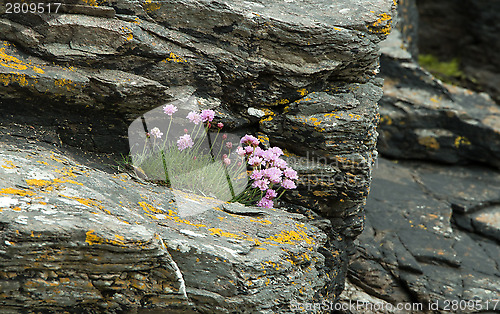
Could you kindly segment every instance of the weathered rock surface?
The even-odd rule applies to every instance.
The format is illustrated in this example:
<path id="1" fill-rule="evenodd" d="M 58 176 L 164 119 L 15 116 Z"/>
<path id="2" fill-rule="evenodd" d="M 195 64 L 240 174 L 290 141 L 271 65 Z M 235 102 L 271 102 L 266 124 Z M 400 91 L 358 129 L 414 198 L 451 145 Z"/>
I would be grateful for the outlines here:
<path id="1" fill-rule="evenodd" d="M 135 182 L 126 174 L 113 175 L 81 164 L 57 150 L 36 142 L 3 137 L 0 146 L 0 265 L 0 311 L 63 311 L 91 313 L 97 311 L 111 313 L 143 309 L 167 311 L 171 313 L 255 313 L 288 312 L 291 300 L 306 302 L 321 299 L 335 300 L 343 286 L 346 254 L 339 236 L 327 226 L 329 235 L 307 222 L 306 217 L 277 210 L 264 211 L 170 190 L 150 184 Z"/>
<path id="2" fill-rule="evenodd" d="M 384 79 L 384 94 L 380 102 L 380 115 L 378 151 L 387 157 L 410 159 L 425 159 L 448 163 L 459 163 L 478 162 L 500 167 L 500 108 L 486 93 L 479 94 L 462 88 L 441 83 L 412 60 L 409 52 L 401 48 L 401 37 L 393 37 L 391 41 L 382 43 L 381 75 Z"/>
<path id="3" fill-rule="evenodd" d="M 119 0 L 111 3 L 106 1 L 76 2 L 80 6 L 66 5 L 58 15 L 24 15 L 0 14 L 0 37 L 3 41 L 0 50 L 0 93 L 2 100 L 3 132 L 30 137 L 40 137 L 51 143 L 72 145 L 95 151 L 127 153 L 126 125 L 143 113 L 169 101 L 192 95 L 198 99 L 203 107 L 216 110 L 218 119 L 231 128 L 244 132 L 258 133 L 272 145 L 280 145 L 294 155 L 297 166 L 312 158 L 317 166 L 301 169 L 302 181 L 297 194 L 289 199 L 300 205 L 306 205 L 332 220 L 336 229 L 352 238 L 362 230 L 362 207 L 368 193 L 376 140 L 377 102 L 381 95 L 381 83 L 374 78 L 379 66 L 379 42 L 390 33 L 396 2 L 388 0 L 341 1 L 305 0 L 292 2 L 274 1 L 210 1 L 206 0 L 156 1 L 143 0 L 134 2 Z M 305 180 L 306 175 L 313 175 L 312 180 Z M 33 128 L 25 132 L 25 125 Z"/>
<path id="4" fill-rule="evenodd" d="M 500 268 L 498 264 L 500 253 L 498 233 L 500 229 L 498 222 L 500 195 L 500 173 L 484 167 L 441 166 L 411 162 L 392 162 L 381 158 L 373 174 L 373 185 L 366 207 L 366 230 L 357 240 L 359 252 L 350 265 L 349 274 L 350 280 L 354 286 L 346 290 L 343 296 L 344 302 L 359 300 L 365 302 L 385 304 L 410 303 L 421 303 L 425 311 L 428 305 L 437 302 L 441 313 L 457 312 L 468 313 L 488 310 L 494 313 L 496 300 L 500 299 Z M 478 301 L 475 305 L 463 305 L 461 310 L 451 310 L 452 300 Z"/>
<path id="5" fill-rule="evenodd" d="M 497 22 L 500 16 L 500 2 L 496 1 L 446 0 L 442 1 L 418 0 L 417 7 L 420 20 L 418 30 L 419 48 L 422 53 L 437 55 L 441 60 L 450 60 L 457 57 L 465 74 L 473 81 L 471 85 L 475 85 L 492 96 L 499 104 L 500 100 L 500 44 L 498 37 L 500 26 Z"/>

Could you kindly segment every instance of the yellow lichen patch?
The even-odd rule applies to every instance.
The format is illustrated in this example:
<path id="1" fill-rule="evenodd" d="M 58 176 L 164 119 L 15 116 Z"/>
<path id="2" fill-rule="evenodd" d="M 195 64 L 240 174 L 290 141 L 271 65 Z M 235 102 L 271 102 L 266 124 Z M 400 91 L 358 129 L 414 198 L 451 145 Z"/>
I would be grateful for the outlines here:
<path id="1" fill-rule="evenodd" d="M 143 209 L 146 213 L 145 215 L 154 219 L 160 219 L 156 216 L 149 213 L 164 214 L 162 219 L 167 219 L 175 222 L 189 225 L 197 227 L 206 227 L 206 225 L 201 224 L 197 224 L 185 219 L 183 219 L 177 216 L 177 213 L 171 210 L 168 210 L 168 212 L 165 216 L 165 213 L 161 210 L 145 202 L 139 202 L 139 204 Z"/>
<path id="2" fill-rule="evenodd" d="M 4 168 L 7 169 L 14 169 L 18 167 L 14 165 L 12 161 L 7 160 L 3 162 L 6 164 L 1 166 Z"/>
<path id="3" fill-rule="evenodd" d="M 9 85 L 12 83 L 17 83 L 21 86 L 25 86 L 29 85 L 29 83 L 24 74 L 21 74 L 17 73 L 15 74 L 0 74 L 0 82 L 5 86 Z"/>
<path id="4" fill-rule="evenodd" d="M 471 145 L 471 142 L 466 138 L 462 136 L 459 136 L 455 139 L 454 144 L 456 148 L 458 148 L 463 145 Z"/>
<path id="5" fill-rule="evenodd" d="M 312 193 L 316 196 L 321 197 L 326 197 L 330 195 L 328 192 L 322 191 L 315 191 Z"/>
<path id="6" fill-rule="evenodd" d="M 436 138 L 431 136 L 424 136 L 426 137 L 422 137 L 418 138 L 418 143 L 423 146 L 427 147 L 428 149 L 432 149 L 436 150 L 440 148 L 440 145 Z"/>
<path id="7" fill-rule="evenodd" d="M 28 191 L 11 188 L 5 188 L 0 190 L 0 195 L 3 194 L 9 194 L 23 196 L 31 196 L 35 194 L 34 192 Z"/>
<path id="8" fill-rule="evenodd" d="M 159 2 L 154 2 L 151 0 L 145 0 L 144 10 L 145 9 L 147 11 L 154 11 L 160 9 L 161 7 Z"/>
<path id="9" fill-rule="evenodd" d="M 381 13 L 380 15 L 379 13 L 377 20 L 373 23 L 367 26 L 368 30 L 372 33 L 388 35 L 391 31 L 392 27 L 392 16 L 389 14 L 385 13 Z"/>
<path id="10" fill-rule="evenodd" d="M 379 122 L 387 125 L 392 125 L 393 121 L 392 121 L 391 117 L 386 115 L 387 116 L 381 116 Z"/>
<path id="11" fill-rule="evenodd" d="M 60 194 L 60 196 L 71 199 L 75 200 L 84 205 L 91 207 L 93 206 L 99 208 L 99 209 L 103 209 L 104 208 L 99 201 L 88 198 L 83 198 L 67 196 Z"/>
<path id="12" fill-rule="evenodd" d="M 56 87 L 66 88 L 67 91 L 71 91 L 72 90 L 76 87 L 76 83 L 69 79 L 64 79 L 64 78 L 62 79 L 58 79 L 54 80 L 54 83 Z"/>
<path id="13" fill-rule="evenodd" d="M 28 185 L 37 187 L 38 188 L 42 188 L 48 186 L 52 184 L 52 181 L 45 180 L 33 179 L 27 179 L 25 180 Z"/>
<path id="14" fill-rule="evenodd" d="M 47 162 L 43 161 L 38 161 L 36 162 L 44 165 L 49 165 Z"/>
<path id="15" fill-rule="evenodd" d="M 306 96 L 308 93 L 308 91 L 304 88 L 302 89 L 297 90 L 298 93 L 302 96 Z"/>
<path id="16" fill-rule="evenodd" d="M 23 71 L 28 69 L 29 68 L 33 70 L 34 72 L 42 74 L 44 71 L 36 66 L 32 66 L 30 63 L 26 63 L 13 56 L 6 55 L 5 48 L 0 48 L 0 65 L 6 67 L 11 68 L 17 70 L 21 70 Z"/>
<path id="17" fill-rule="evenodd" d="M 298 231 L 292 231 L 283 231 L 280 233 L 275 235 L 268 238 L 266 238 L 266 240 L 287 244 L 292 244 L 292 245 L 296 244 L 300 242 L 304 242 L 308 244 L 312 244 L 313 242 L 311 238 L 302 230 Z"/>
<path id="18" fill-rule="evenodd" d="M 259 134 L 258 136 L 258 140 L 262 143 L 265 144 L 267 143 L 268 145 L 269 141 L 269 137 L 268 136 L 263 134 Z"/>
<path id="19" fill-rule="evenodd" d="M 217 235 L 223 237 L 231 238 L 240 240 L 243 239 L 243 236 L 236 234 L 228 232 L 226 232 L 219 228 L 209 228 L 211 229 L 207 229 L 211 232 L 211 235 Z"/>
<path id="20" fill-rule="evenodd" d="M 248 219 L 252 222 L 256 222 L 264 225 L 268 225 L 272 224 L 272 222 L 266 219 Z"/>
<path id="21" fill-rule="evenodd" d="M 138 246 L 143 247 L 148 243 L 144 241 L 125 241 L 125 237 L 116 234 L 114 239 L 106 239 L 95 234 L 95 230 L 91 230 L 87 232 L 86 233 L 86 238 L 85 242 L 89 244 L 90 245 L 102 244 L 106 244 L 120 246 L 125 246 L 127 242 L 135 246 Z"/>
<path id="22" fill-rule="evenodd" d="M 84 3 L 90 6 L 92 6 L 97 7 L 99 4 L 97 0 L 82 0 Z"/>
<path id="23" fill-rule="evenodd" d="M 167 62 L 177 62 L 175 63 L 188 62 L 185 59 L 177 55 L 172 52 L 171 52 L 169 56 L 160 62 L 166 63 Z"/>

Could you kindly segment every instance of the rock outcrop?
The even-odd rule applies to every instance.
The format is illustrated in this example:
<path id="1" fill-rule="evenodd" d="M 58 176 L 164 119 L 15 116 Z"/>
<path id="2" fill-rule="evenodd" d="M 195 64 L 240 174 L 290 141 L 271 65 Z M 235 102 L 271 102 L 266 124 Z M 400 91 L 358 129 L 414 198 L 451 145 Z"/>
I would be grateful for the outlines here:
<path id="1" fill-rule="evenodd" d="M 298 170 L 300 179 L 297 192 L 288 196 L 286 209 L 299 215 L 272 212 L 265 218 L 243 218 L 258 220 L 252 226 L 224 229 L 225 223 L 246 209 L 207 209 L 192 221 L 181 217 L 168 203 L 170 192 L 163 191 L 165 199 L 152 204 L 160 188 L 129 187 L 142 192 L 131 195 L 126 208 L 110 195 L 130 184 L 117 178 L 101 177 L 103 184 L 79 174 L 82 183 L 69 174 L 47 178 L 33 177 L 24 172 L 23 163 L 36 165 L 26 157 L 5 165 L 12 173 L 7 174 L 4 223 L 9 254 L 22 254 L 16 248 L 42 243 L 51 248 L 59 230 L 64 236 L 63 256 L 83 258 L 84 263 L 99 263 L 91 256 L 80 256 L 90 245 L 106 266 L 115 252 L 138 257 L 142 248 L 148 252 L 137 264 L 138 270 L 121 270 L 100 278 L 97 265 L 75 273 L 41 270 L 16 279 L 2 303 L 15 307 L 27 302 L 43 308 L 52 308 L 50 295 L 29 294 L 23 278 L 37 278 L 40 287 L 64 292 L 62 278 L 82 294 L 81 302 L 66 298 L 65 305 L 107 309 L 148 307 L 152 304 L 168 307 L 175 303 L 180 310 L 194 307 L 199 311 L 287 311 L 290 300 L 309 301 L 327 297 L 335 301 L 343 287 L 347 251 L 352 241 L 363 229 L 363 205 L 368 195 L 376 149 L 378 111 L 377 102 L 382 94 L 382 82 L 375 78 L 379 65 L 379 43 L 391 30 L 396 2 L 388 0 L 341 1 L 309 0 L 286 2 L 184 0 L 180 1 L 66 1 L 57 14 L 20 14 L 0 13 L 0 132 L 12 141 L 12 136 L 37 140 L 54 145 L 78 147 L 88 152 L 128 153 L 127 125 L 146 112 L 168 102 L 189 97 L 195 98 L 202 108 L 216 110 L 216 120 L 222 122 L 234 133 L 257 133 L 264 145 L 277 145 L 285 149 L 289 164 Z M 253 249 L 259 236 L 254 229 L 268 222 L 292 226 L 287 230 L 265 226 L 262 236 L 308 244 L 297 251 L 277 245 L 263 250 Z M 45 223 L 36 231 L 28 224 L 45 215 L 60 218 L 66 230 Z M 321 230 L 310 227 L 305 231 L 283 216 L 298 217 L 302 214 Z M 253 267 L 256 261 L 268 275 L 277 271 L 276 284 L 290 287 L 279 289 Z M 256 252 L 269 256 L 268 264 L 257 257 L 243 263 L 236 259 Z M 304 287 L 298 287 L 298 280 L 281 278 L 285 274 L 304 278 Z M 53 197 L 31 206 L 42 191 Z M 173 229 L 160 230 L 154 216 Z M 34 251 L 22 257 L 27 263 L 38 256 Z M 300 257 L 281 258 L 284 249 Z M 15 221 L 17 212 L 26 212 L 21 223 Z M 212 268 L 217 258 L 229 261 L 216 264 L 222 268 Z M 70 269 L 70 265 L 55 264 L 56 269 Z M 331 268 L 310 264 L 330 262 Z M 220 276 L 226 279 L 213 285 L 213 279 Z M 72 191 L 60 196 L 56 188 Z M 57 210 L 55 206 L 66 208 L 69 215 Z M 209 227 L 200 234 L 200 223 Z M 217 236 L 228 245 L 216 244 Z M 54 263 L 40 257 L 43 265 Z M 311 238 L 314 231 L 321 239 L 317 240 Z M 129 230 L 125 221 L 137 227 Z M 44 238 L 41 243 L 31 232 Z M 145 276 L 140 267 L 149 267 Z M 117 232 L 121 225 L 128 231 Z M 14 276 L 15 269 L 4 276 Z"/>
<path id="2" fill-rule="evenodd" d="M 126 152 L 126 125 L 141 114 L 166 102 L 194 94 L 204 107 L 215 109 L 220 120 L 233 129 L 262 132 L 272 145 L 280 145 L 295 155 L 298 164 L 306 164 L 309 157 L 316 166 L 303 168 L 302 184 L 292 199 L 299 205 L 306 205 L 334 221 L 337 229 L 354 238 L 362 229 L 362 206 L 368 193 L 376 142 L 377 102 L 381 94 L 381 82 L 374 79 L 379 64 L 378 42 L 390 33 L 395 3 L 389 0 L 352 2 L 348 1 L 331 2 L 319 0 L 291 3 L 271 1 L 265 4 L 249 1 L 140 1 L 132 3 L 120 0 L 110 4 L 106 1 L 95 1 L 94 5 L 64 6 L 59 15 L 1 14 L 2 59 L 0 92 L 3 97 L 2 112 L 10 120 L 4 124 L 9 133 L 38 138 L 57 144 L 63 143 L 101 152 Z M 31 125 L 33 130 L 19 131 L 19 125 Z"/>
<path id="3" fill-rule="evenodd" d="M 1 236 L 0 307 L 2 311 L 45 310 L 55 312 L 70 311 L 115 313 L 137 309 L 157 309 L 174 313 L 256 313 L 287 312 L 291 302 L 310 302 L 324 298 L 333 300 L 339 295 L 343 284 L 346 259 L 342 243 L 329 227 L 328 234 L 308 222 L 304 216 L 279 210 L 261 210 L 168 189 L 155 185 L 136 182 L 125 174 L 114 175 L 80 164 L 63 152 L 42 144 L 4 137 L 0 144 L 0 224 Z"/>
<path id="4" fill-rule="evenodd" d="M 498 263 L 500 259 L 499 235 L 500 227 L 498 218 L 500 214 L 500 173 L 484 167 L 445 166 L 419 162 L 395 162 L 380 158 L 373 174 L 373 185 L 366 207 L 366 227 L 364 233 L 357 239 L 358 253 L 352 260 L 349 270 L 349 287 L 342 297 L 344 302 L 368 302 L 394 309 L 398 303 L 410 306 L 413 311 L 402 311 L 416 313 L 426 312 L 434 313 L 498 311 L 499 288 L 500 269 Z M 453 302 L 462 301 L 460 307 L 452 308 Z M 417 310 L 416 306 L 422 306 L 421 310 Z M 361 309 L 355 313 L 365 313 Z"/>
<path id="5" fill-rule="evenodd" d="M 415 62 L 415 24 L 408 23 L 414 19 L 415 1 L 401 1 L 399 16 L 404 20 L 382 45 L 381 74 L 384 79 L 384 94 L 381 100 L 378 149 L 381 155 L 373 172 L 373 185 L 365 208 L 366 224 L 364 233 L 356 240 L 357 252 L 350 265 L 348 279 L 341 301 L 348 313 L 364 313 L 371 307 L 373 313 L 455 313 L 498 312 L 500 295 L 499 239 L 500 195 L 500 174 L 498 170 L 500 163 L 500 109 L 487 94 L 479 94 L 463 88 L 444 84 L 432 76 Z"/>

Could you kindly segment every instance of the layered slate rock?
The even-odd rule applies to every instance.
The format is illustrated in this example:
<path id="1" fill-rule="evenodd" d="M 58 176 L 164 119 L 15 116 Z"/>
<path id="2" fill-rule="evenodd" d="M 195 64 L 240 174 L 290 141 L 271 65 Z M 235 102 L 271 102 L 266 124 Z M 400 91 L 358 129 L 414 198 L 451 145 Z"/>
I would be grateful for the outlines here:
<path id="1" fill-rule="evenodd" d="M 495 167 L 500 167 L 500 114 L 500 108 L 487 94 L 474 92 L 455 86 L 444 84 L 435 78 L 413 61 L 408 51 L 403 49 L 402 38 L 393 33 L 391 40 L 383 43 L 381 62 L 381 75 L 384 79 L 384 94 L 380 102 L 380 115 L 378 151 L 382 154 L 391 158 L 414 159 L 423 159 L 449 163 L 465 163 L 476 162 L 485 163 Z"/>
<path id="2" fill-rule="evenodd" d="M 304 216 L 279 210 L 262 210 L 237 204 L 228 204 L 212 199 L 135 181 L 125 174 L 110 174 L 78 163 L 66 153 L 35 142 L 26 142 L 3 136 L 0 152 L 0 258 L 2 266 L 0 273 L 0 307 L 3 311 L 102 312 L 112 313 L 142 309 L 165 311 L 172 313 L 200 312 L 221 313 L 289 312 L 290 302 L 313 302 L 321 299 L 336 300 L 343 285 L 345 266 L 345 253 L 342 243 L 332 239 L 339 238 L 327 225 L 329 235 L 309 223 Z"/>
<path id="3" fill-rule="evenodd" d="M 349 279 L 351 283 L 343 296 L 344 302 L 370 302 L 379 306 L 404 302 L 409 304 L 422 304 L 422 310 L 448 313 L 452 310 L 452 301 L 464 300 L 458 312 L 491 311 L 498 310 L 494 301 L 500 298 L 500 269 L 498 263 L 500 257 L 498 216 L 500 212 L 498 206 L 500 199 L 500 173 L 484 167 L 441 166 L 425 163 L 389 161 L 381 157 L 374 172 L 373 187 L 365 208 L 367 217 L 365 232 L 357 239 L 358 251 L 350 266 Z M 468 305 L 463 303 L 472 300 Z"/>
<path id="4" fill-rule="evenodd" d="M 243 133 L 261 132 L 261 140 L 288 150 L 293 166 L 299 167 L 302 179 L 298 192 L 288 199 L 299 206 L 305 206 L 332 220 L 336 229 L 352 238 L 362 230 L 362 207 L 368 193 L 376 142 L 377 102 L 381 95 L 381 82 L 374 78 L 379 66 L 378 44 L 391 30 L 396 1 L 387 0 L 341 1 L 311 0 L 293 1 L 228 1 L 186 0 L 181 1 L 120 0 L 116 1 L 76 1 L 65 3 L 58 15 L 0 15 L 1 62 L 0 72 L 3 115 L 10 118 L 4 125 L 4 132 L 31 137 L 43 136 L 47 142 L 78 146 L 88 150 L 126 152 L 126 125 L 141 114 L 166 102 L 193 95 L 204 108 L 215 109 L 218 119 L 226 125 Z M 22 127 L 27 124 L 33 127 L 26 132 Z M 19 108 L 28 113 L 19 115 Z"/>

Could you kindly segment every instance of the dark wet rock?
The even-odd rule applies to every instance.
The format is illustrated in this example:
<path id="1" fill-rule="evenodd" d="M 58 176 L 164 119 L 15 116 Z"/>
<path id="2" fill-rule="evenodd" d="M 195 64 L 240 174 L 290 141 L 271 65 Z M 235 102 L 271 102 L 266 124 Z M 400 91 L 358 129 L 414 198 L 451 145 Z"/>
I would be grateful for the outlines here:
<path id="1" fill-rule="evenodd" d="M 497 38 L 500 28 L 498 21 L 500 12 L 500 2 L 496 1 L 448 0 L 441 1 L 423 0 L 417 0 L 419 19 L 418 35 L 419 39 L 419 49 L 422 53 L 435 55 L 441 60 L 450 60 L 457 57 L 466 76 L 472 78 L 473 84 L 489 94 L 498 102 L 500 98 L 500 44 Z M 410 28 L 410 23 L 405 26 Z"/>
<path id="2" fill-rule="evenodd" d="M 308 223 L 306 217 L 277 210 L 256 211 L 237 204 L 224 204 L 217 200 L 166 189 L 160 186 L 135 182 L 126 174 L 109 174 L 79 163 L 59 151 L 38 143 L 31 143 L 6 137 L 0 145 L 0 227 L 1 291 L 0 302 L 2 311 L 47 310 L 54 312 L 69 311 L 102 311 L 111 313 L 141 309 L 153 309 L 174 312 L 246 313 L 287 311 L 291 301 L 308 302 L 325 298 L 334 301 L 342 289 L 345 269 L 345 249 L 330 225 L 327 233 Z"/>
<path id="3" fill-rule="evenodd" d="M 381 57 L 381 74 L 384 79 L 384 95 L 380 103 L 380 119 L 378 149 L 381 154 L 394 158 L 425 159 L 448 163 L 456 163 L 479 162 L 488 164 L 500 168 L 500 108 L 485 94 L 478 94 L 462 88 L 442 84 L 411 60 L 400 60 L 385 56 Z"/>
<path id="4" fill-rule="evenodd" d="M 452 300 L 479 300 L 484 310 L 488 301 L 498 298 L 500 272 L 498 261 L 500 250 L 494 231 L 499 232 L 496 220 L 491 218 L 496 214 L 496 207 L 483 205 L 497 203 L 500 173 L 490 169 L 479 167 L 445 166 L 413 162 L 393 162 L 380 158 L 373 174 L 373 185 L 366 207 L 366 231 L 356 240 L 358 251 L 349 268 L 350 287 L 341 298 L 345 304 L 347 295 L 356 291 L 358 300 L 376 302 L 380 299 L 393 304 L 400 302 L 421 303 L 425 306 L 437 302 L 440 312 L 446 313 L 446 304 Z M 473 220 L 474 228 L 468 230 L 455 223 L 458 218 Z M 463 208 L 452 205 L 466 199 L 468 207 L 473 209 L 472 213 L 464 212 Z M 477 228 L 477 217 L 481 217 L 483 225 Z M 489 309 L 494 310 L 490 301 Z"/>

